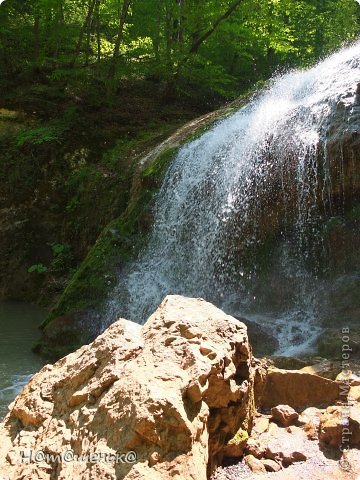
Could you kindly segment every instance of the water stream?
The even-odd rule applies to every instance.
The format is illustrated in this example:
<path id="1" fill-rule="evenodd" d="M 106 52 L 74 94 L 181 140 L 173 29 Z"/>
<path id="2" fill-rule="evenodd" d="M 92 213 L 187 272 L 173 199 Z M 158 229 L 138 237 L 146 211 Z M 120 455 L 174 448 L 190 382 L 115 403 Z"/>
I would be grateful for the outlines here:
<path id="1" fill-rule="evenodd" d="M 266 91 L 255 97 L 248 105 L 229 117 L 217 123 L 199 138 L 183 146 L 169 168 L 156 201 L 154 226 L 147 246 L 125 279 L 121 279 L 109 305 L 111 319 L 121 315 L 142 323 L 167 294 L 180 294 L 205 298 L 234 315 L 242 316 L 270 328 L 279 341 L 278 354 L 295 354 L 310 347 L 320 330 L 318 313 L 322 306 L 322 285 L 316 260 L 322 247 L 318 229 L 322 216 L 331 214 L 331 185 L 326 147 L 332 117 L 341 103 L 345 113 L 350 115 L 355 101 L 357 84 L 360 80 L 360 43 L 356 43 L 305 71 L 293 71 L 274 79 Z"/>
<path id="2" fill-rule="evenodd" d="M 39 337 L 39 332 L 38 327 L 44 318 L 45 314 L 41 309 L 32 306 L 25 303 L 17 302 L 0 302 L 0 327 L 1 331 L 0 340 L 0 421 L 7 411 L 7 407 L 13 400 L 34 373 L 35 373 L 43 366 L 44 362 L 40 357 L 31 352 L 31 347 Z"/>

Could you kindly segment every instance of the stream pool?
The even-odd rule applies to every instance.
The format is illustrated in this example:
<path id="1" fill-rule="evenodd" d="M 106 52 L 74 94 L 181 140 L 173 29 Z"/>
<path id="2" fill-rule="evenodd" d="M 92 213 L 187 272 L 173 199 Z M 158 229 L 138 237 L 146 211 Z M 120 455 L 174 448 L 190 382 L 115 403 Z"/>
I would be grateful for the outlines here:
<path id="1" fill-rule="evenodd" d="M 45 360 L 33 353 L 30 349 L 40 335 L 38 328 L 45 316 L 45 312 L 37 307 L 22 302 L 6 301 L 0 303 L 0 421 L 4 417 L 7 412 L 7 407 L 14 399 L 33 374 L 37 372 L 44 364 Z"/>

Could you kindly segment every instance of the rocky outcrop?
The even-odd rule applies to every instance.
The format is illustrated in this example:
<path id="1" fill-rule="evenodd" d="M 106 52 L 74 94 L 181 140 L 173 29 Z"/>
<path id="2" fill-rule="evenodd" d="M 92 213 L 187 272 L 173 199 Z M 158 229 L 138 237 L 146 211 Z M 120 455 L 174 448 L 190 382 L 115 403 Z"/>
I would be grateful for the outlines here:
<path id="1" fill-rule="evenodd" d="M 10 411 L 0 429 L 0 475 L 26 479 L 155 479 L 204 480 L 222 459 L 226 445 L 238 431 L 250 432 L 254 410 L 254 385 L 256 377 L 245 325 L 203 300 L 168 296 L 143 327 L 125 320 L 118 320 L 92 343 L 83 347 L 52 365 L 48 365 L 36 374 L 10 407 Z M 43 452 L 37 458 L 36 452 Z"/>

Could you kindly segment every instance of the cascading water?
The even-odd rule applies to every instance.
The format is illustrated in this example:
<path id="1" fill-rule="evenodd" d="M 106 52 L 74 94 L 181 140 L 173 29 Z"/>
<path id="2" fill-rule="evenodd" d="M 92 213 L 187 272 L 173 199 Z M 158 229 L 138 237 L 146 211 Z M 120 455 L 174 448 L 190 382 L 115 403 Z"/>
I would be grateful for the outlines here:
<path id="1" fill-rule="evenodd" d="M 331 213 L 332 183 L 326 149 L 332 117 L 340 102 L 349 115 L 354 107 L 357 84 L 360 80 L 360 42 L 333 55 L 310 70 L 291 72 L 275 79 L 268 89 L 235 114 L 219 122 L 199 138 L 183 146 L 170 166 L 156 201 L 154 226 L 147 246 L 125 279 L 121 281 L 113 297 L 121 300 L 112 302 L 112 316 L 122 314 L 136 321 L 144 321 L 166 294 L 180 294 L 205 298 L 228 312 L 268 326 L 279 340 L 278 353 L 295 353 L 308 347 L 321 329 L 317 319 L 321 287 L 317 263 L 322 247 L 318 226 L 323 215 Z"/>

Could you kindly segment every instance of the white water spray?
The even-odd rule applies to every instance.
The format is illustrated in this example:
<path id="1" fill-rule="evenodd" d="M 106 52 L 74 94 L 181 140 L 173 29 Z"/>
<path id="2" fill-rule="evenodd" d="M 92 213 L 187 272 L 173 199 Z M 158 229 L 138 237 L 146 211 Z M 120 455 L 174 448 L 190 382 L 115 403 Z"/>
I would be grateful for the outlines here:
<path id="1" fill-rule="evenodd" d="M 315 293 L 320 287 L 315 268 L 311 273 L 306 264 L 312 261 L 312 250 L 318 248 L 316 229 L 320 214 L 319 197 L 324 207 L 331 208 L 331 185 L 326 148 L 330 118 L 340 102 L 350 114 L 360 76 L 360 42 L 333 55 L 310 70 L 291 72 L 273 80 L 267 91 L 233 115 L 219 122 L 199 138 L 182 147 L 169 168 L 156 201 L 154 226 L 147 247 L 113 295 L 112 308 L 113 315 L 126 315 L 135 321 L 144 321 L 167 294 L 180 294 L 205 298 L 234 315 L 244 315 L 253 321 L 268 325 L 279 339 L 278 353 L 294 354 L 309 346 L 320 330 L 317 318 L 318 301 Z M 270 290 L 289 286 L 278 306 L 260 299 L 257 291 L 266 292 L 266 281 Z M 257 257 L 265 254 L 268 243 L 272 256 L 263 261 Z M 272 274 L 264 273 L 269 271 L 269 260 Z"/>

